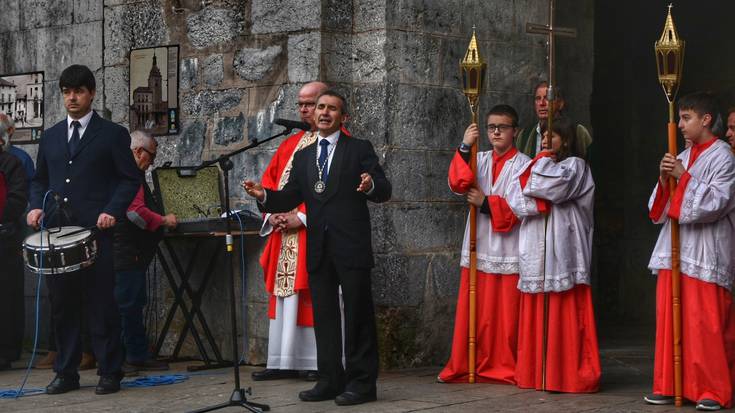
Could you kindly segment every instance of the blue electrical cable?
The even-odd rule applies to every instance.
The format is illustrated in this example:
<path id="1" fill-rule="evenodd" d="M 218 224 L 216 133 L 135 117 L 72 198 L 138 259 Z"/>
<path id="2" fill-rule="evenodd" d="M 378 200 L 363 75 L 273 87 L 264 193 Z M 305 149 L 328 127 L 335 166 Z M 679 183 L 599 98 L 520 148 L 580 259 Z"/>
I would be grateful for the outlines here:
<path id="1" fill-rule="evenodd" d="M 127 388 L 153 387 L 158 386 L 175 384 L 180 383 L 189 379 L 189 375 L 183 374 L 172 374 L 170 375 L 161 375 L 140 377 L 130 381 L 125 381 L 121 383 L 121 386 Z"/>
<path id="2" fill-rule="evenodd" d="M 24 389 L 31 371 L 37 350 L 40 314 L 40 297 L 43 263 L 43 232 L 45 229 L 45 224 L 43 216 L 40 221 L 40 227 L 41 231 L 39 251 L 40 252 L 39 267 L 37 274 L 38 279 L 36 289 L 35 327 L 34 328 L 34 340 L 33 349 L 22 383 L 11 397 L 13 390 L 4 391 L 0 392 L 0 398 L 5 397 L 9 397 L 18 398 L 26 394 L 23 390 Z M 53 191 L 49 190 L 44 194 L 41 211 L 45 211 L 47 196 Z M 37 392 L 41 389 L 31 389 L 28 394 Z"/>

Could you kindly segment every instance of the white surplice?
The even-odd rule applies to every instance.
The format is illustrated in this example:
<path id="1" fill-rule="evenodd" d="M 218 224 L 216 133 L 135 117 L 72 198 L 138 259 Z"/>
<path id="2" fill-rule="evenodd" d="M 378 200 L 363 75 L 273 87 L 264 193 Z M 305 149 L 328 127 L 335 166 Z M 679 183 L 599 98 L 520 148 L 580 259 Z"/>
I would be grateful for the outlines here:
<path id="1" fill-rule="evenodd" d="M 506 200 L 515 214 L 522 219 L 519 238 L 520 269 L 519 290 L 525 293 L 552 292 L 562 292 L 572 288 L 577 284 L 590 284 L 590 272 L 593 224 L 594 182 L 588 165 L 581 158 L 571 157 L 557 163 L 548 157 L 540 158 L 532 167 L 530 176 L 524 189 L 520 186 L 520 176 L 526 168 L 521 168 L 513 177 L 506 193 Z M 552 204 L 547 218 L 539 213 L 535 198 L 548 199 Z"/>
<path id="2" fill-rule="evenodd" d="M 507 233 L 492 232 L 492 217 L 478 213 L 476 250 L 477 254 L 477 268 L 480 272 L 492 274 L 517 274 L 519 270 L 518 245 L 519 230 L 517 226 Z M 506 190 L 513 176 L 530 160 L 528 156 L 519 151 L 512 157 L 506 161 L 495 183 L 492 184 L 493 169 L 492 151 L 477 153 L 477 166 L 476 181 L 479 188 L 487 196 L 494 195 L 505 197 Z M 461 255 L 461 266 L 469 269 L 469 229 L 470 221 L 468 215 Z"/>
<path id="3" fill-rule="evenodd" d="M 735 272 L 735 159 L 730 148 L 725 142 L 718 140 L 702 152 L 688 171 L 690 178 L 684 192 L 680 213 L 680 252 L 681 272 L 693 278 L 719 285 L 727 289 L 731 289 Z M 671 269 L 671 221 L 668 216 L 670 198 L 657 223 L 664 223 L 651 257 L 648 267 L 656 275 L 660 269 Z M 692 149 L 688 148 L 677 157 L 684 165 L 688 165 Z M 649 200 L 649 210 L 653 206 L 658 188 L 657 184 Z"/>

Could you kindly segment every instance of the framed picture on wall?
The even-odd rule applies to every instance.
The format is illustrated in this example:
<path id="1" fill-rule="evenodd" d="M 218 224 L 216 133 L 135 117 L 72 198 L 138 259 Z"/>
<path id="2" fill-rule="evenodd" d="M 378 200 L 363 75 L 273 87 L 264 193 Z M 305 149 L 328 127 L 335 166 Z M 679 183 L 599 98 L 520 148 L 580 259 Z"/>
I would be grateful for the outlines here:
<path id="1" fill-rule="evenodd" d="M 178 100 L 179 56 L 179 45 L 149 48 L 131 49 L 129 57 L 130 67 L 129 110 L 129 125 L 130 131 L 143 130 L 155 136 L 179 134 L 179 104 Z"/>
<path id="2" fill-rule="evenodd" d="M 13 119 L 16 130 L 11 139 L 12 143 L 38 143 L 44 126 L 44 72 L 30 72 L 17 74 L 0 75 L 0 111 Z"/>

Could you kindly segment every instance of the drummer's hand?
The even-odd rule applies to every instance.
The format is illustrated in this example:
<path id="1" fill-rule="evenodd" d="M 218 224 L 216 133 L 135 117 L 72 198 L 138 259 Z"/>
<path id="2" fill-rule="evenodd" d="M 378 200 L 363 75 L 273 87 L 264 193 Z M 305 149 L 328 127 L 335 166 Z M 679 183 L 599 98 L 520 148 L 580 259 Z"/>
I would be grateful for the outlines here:
<path id="1" fill-rule="evenodd" d="M 104 230 L 110 228 L 114 226 L 116 221 L 114 217 L 110 215 L 105 213 L 101 213 L 98 218 L 97 225 L 98 229 Z"/>
<path id="2" fill-rule="evenodd" d="M 40 209 L 34 209 L 30 211 L 29 211 L 27 215 L 27 224 L 37 230 L 40 226 L 40 221 L 43 217 L 43 211 Z"/>
<path id="3" fill-rule="evenodd" d="M 162 225 L 169 228 L 175 228 L 177 225 L 177 220 L 175 215 L 173 214 L 168 214 L 162 217 Z"/>

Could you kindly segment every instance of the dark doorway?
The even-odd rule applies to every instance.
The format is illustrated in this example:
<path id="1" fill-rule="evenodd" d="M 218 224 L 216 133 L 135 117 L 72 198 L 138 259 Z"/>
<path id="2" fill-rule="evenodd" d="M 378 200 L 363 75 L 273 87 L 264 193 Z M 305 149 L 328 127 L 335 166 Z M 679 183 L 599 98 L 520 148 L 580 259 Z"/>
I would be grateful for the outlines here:
<path id="1" fill-rule="evenodd" d="M 615 1 L 595 1 L 594 73 L 591 120 L 595 138 L 590 157 L 596 183 L 595 238 L 595 273 L 596 311 L 599 321 L 599 334 L 602 340 L 637 331 L 653 340 L 655 308 L 655 279 L 646 267 L 660 228 L 648 220 L 647 202 L 658 175 L 658 162 L 667 149 L 666 128 L 668 115 L 665 97 L 658 82 L 653 50 L 654 42 L 661 36 L 669 0 Z M 707 90 L 717 93 L 724 108 L 735 103 L 735 56 L 732 52 L 734 1 L 696 1 L 688 0 L 675 2 L 672 13 L 679 34 L 686 42 L 682 83 L 679 96 L 697 90 Z M 684 147 L 680 137 L 680 151 Z"/>

